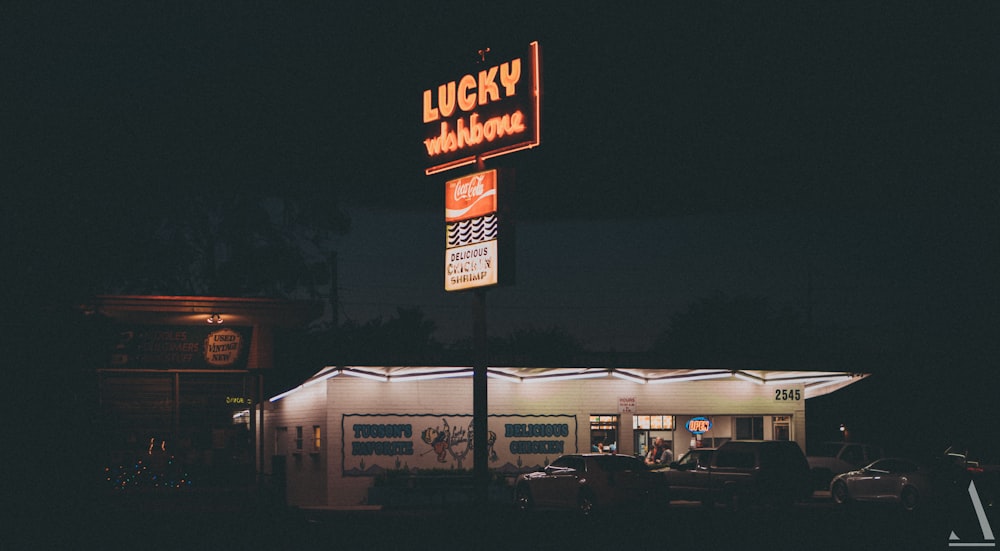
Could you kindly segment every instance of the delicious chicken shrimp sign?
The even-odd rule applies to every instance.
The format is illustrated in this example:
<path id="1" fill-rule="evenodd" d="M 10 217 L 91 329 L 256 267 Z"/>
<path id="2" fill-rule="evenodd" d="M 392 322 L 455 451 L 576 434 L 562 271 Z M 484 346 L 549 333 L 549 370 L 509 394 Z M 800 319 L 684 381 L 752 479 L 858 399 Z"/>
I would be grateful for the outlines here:
<path id="1" fill-rule="evenodd" d="M 533 41 L 525 54 L 491 66 L 423 91 L 422 101 L 425 132 L 424 146 L 429 166 L 425 171 L 428 175 L 475 163 L 481 168 L 485 159 L 537 146 L 539 142 L 539 110 L 540 100 L 539 45 Z M 513 230 L 503 210 L 498 207 L 501 187 L 510 184 L 508 172 L 492 168 L 446 181 L 445 192 L 446 250 L 445 259 L 445 291 L 456 291 L 513 282 Z M 504 265 L 503 278 L 500 269 L 501 261 Z"/>

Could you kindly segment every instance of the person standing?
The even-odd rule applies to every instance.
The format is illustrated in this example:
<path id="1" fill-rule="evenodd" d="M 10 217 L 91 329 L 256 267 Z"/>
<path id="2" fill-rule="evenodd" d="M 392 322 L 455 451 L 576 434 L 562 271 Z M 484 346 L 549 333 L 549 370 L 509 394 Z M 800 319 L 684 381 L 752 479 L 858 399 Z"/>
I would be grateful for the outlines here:
<path id="1" fill-rule="evenodd" d="M 660 437 L 656 437 L 654 440 L 653 446 L 646 455 L 645 462 L 648 465 L 654 465 L 669 462 L 672 458 L 672 454 L 664 439 Z"/>

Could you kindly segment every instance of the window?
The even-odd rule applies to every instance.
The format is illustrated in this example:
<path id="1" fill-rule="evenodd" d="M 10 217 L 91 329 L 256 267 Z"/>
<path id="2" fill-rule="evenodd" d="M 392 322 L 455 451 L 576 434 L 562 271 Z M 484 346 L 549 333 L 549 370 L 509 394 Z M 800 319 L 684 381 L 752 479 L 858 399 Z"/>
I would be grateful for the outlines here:
<path id="1" fill-rule="evenodd" d="M 317 452 L 321 450 L 321 427 L 318 425 L 313 425 L 313 451 Z"/>
<path id="2" fill-rule="evenodd" d="M 752 451 L 736 449 L 730 451 L 724 448 L 717 453 L 716 465 L 720 468 L 750 469 L 754 467 L 756 459 Z"/>
<path id="3" fill-rule="evenodd" d="M 303 426 L 297 426 L 296 429 L 295 450 L 298 452 L 301 452 L 303 448 Z"/>
<path id="4" fill-rule="evenodd" d="M 633 418 L 633 429 L 671 430 L 674 430 L 674 416 L 670 415 L 635 415 Z"/>
<path id="5" fill-rule="evenodd" d="M 619 419 L 618 415 L 590 415 L 591 442 L 591 451 L 610 451 L 617 450 L 617 434 Z"/>
<path id="6" fill-rule="evenodd" d="M 736 439 L 745 440 L 760 440 L 764 439 L 764 425 L 762 416 L 756 416 L 754 417 L 735 417 L 735 423 Z"/>

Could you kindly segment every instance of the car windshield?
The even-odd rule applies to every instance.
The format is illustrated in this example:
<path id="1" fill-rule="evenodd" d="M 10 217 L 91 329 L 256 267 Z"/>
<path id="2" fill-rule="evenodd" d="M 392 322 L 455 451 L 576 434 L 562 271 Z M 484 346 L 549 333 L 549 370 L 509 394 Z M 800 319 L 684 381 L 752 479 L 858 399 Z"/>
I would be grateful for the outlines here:
<path id="1" fill-rule="evenodd" d="M 707 464 L 710 460 L 712 452 L 707 450 L 695 450 L 697 451 L 692 451 L 685 455 L 679 463 L 681 465 L 689 466 L 690 465 L 702 465 Z"/>

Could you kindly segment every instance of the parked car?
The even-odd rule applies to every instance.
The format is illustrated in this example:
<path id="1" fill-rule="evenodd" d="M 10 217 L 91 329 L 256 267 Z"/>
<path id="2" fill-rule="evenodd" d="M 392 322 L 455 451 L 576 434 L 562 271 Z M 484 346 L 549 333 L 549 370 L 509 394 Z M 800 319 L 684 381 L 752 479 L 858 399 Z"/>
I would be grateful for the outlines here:
<path id="1" fill-rule="evenodd" d="M 671 497 L 679 496 L 711 505 L 721 502 L 736 510 L 752 504 L 783 505 L 808 498 L 812 492 L 809 469 L 805 456 L 796 442 L 787 441 L 735 440 L 724 444 L 712 453 L 706 463 L 702 462 L 704 458 L 697 456 L 693 459 L 697 466 L 682 467 L 680 462 L 674 463 L 666 476 L 668 483 L 668 491 Z"/>
<path id="2" fill-rule="evenodd" d="M 882 457 L 883 455 L 881 448 L 867 444 L 850 442 L 825 442 L 814 449 L 810 449 L 807 459 L 817 489 L 826 489 L 835 475 L 859 469 Z"/>
<path id="3" fill-rule="evenodd" d="M 938 482 L 950 483 L 965 488 L 971 480 L 974 484 L 984 505 L 990 508 L 995 507 L 1000 500 L 1000 454 L 995 450 L 971 450 L 963 446 L 950 446 L 938 462 L 935 473 L 938 478 Z"/>
<path id="4" fill-rule="evenodd" d="M 701 478 L 710 465 L 716 448 L 696 448 L 689 451 L 678 461 L 670 463 L 669 467 L 654 470 L 665 478 L 670 499 L 675 500 L 698 501 L 707 496 L 701 487 L 702 483 Z"/>
<path id="5" fill-rule="evenodd" d="M 833 478 L 830 487 L 831 497 L 835 503 L 842 505 L 855 501 L 864 501 L 897 503 L 905 510 L 912 511 L 929 495 L 931 483 L 929 470 L 917 463 L 908 459 L 898 458 L 882 458 L 860 469 L 841 474 Z"/>
<path id="6" fill-rule="evenodd" d="M 515 483 L 515 506 L 524 511 L 537 507 L 544 508 L 572 508 L 587 516 L 598 509 L 620 506 L 649 506 L 661 501 L 666 502 L 665 485 L 662 477 L 650 471 L 641 459 L 629 455 L 599 454 L 572 454 L 560 456 L 542 471 L 519 475 Z"/>

